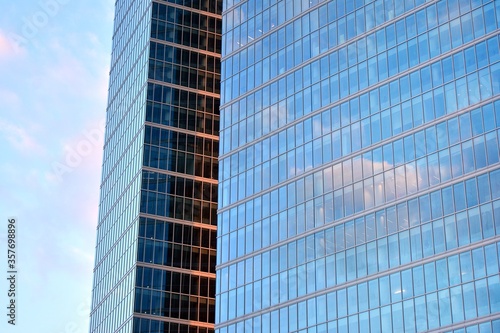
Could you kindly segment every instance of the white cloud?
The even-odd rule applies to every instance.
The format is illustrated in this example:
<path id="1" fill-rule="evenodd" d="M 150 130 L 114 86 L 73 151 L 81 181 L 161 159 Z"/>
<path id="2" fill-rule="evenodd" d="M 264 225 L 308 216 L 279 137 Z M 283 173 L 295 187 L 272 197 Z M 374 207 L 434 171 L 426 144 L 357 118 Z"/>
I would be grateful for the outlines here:
<path id="1" fill-rule="evenodd" d="M 78 247 L 74 247 L 70 248 L 70 250 L 71 254 L 75 256 L 75 261 L 80 261 L 86 265 L 87 271 L 91 271 L 93 268 L 94 262 L 94 258 L 93 253 L 89 253 L 85 248 L 85 250 Z"/>
<path id="2" fill-rule="evenodd" d="M 19 96 L 15 93 L 9 90 L 6 90 L 0 89 L 0 99 L 2 102 L 2 107 L 6 112 L 16 112 L 19 108 L 21 104 L 21 100 Z"/>
<path id="3" fill-rule="evenodd" d="M 19 151 L 25 153 L 34 154 L 43 154 L 45 150 L 37 141 L 25 128 L 12 124 L 0 119 L 0 132 L 10 144 L 13 147 Z"/>

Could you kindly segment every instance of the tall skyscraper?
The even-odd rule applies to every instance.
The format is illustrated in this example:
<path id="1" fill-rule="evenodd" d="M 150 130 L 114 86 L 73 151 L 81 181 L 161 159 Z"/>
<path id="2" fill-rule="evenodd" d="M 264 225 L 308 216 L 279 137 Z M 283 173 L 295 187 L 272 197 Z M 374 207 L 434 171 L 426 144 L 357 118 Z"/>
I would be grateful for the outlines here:
<path id="1" fill-rule="evenodd" d="M 216 225 L 217 196 L 220 65 L 222 2 L 218 0 L 118 0 L 116 4 L 107 116 L 95 265 L 90 332 L 139 332 L 143 333 L 174 332 L 213 333 L 214 321 Z"/>
<path id="2" fill-rule="evenodd" d="M 499 151 L 500 119 L 500 1 L 432 0 L 343 0 L 329 1 L 307 0 L 224 0 L 223 31 L 219 218 L 217 264 L 216 331 L 220 333 L 249 332 L 500 332 L 500 174 Z"/>

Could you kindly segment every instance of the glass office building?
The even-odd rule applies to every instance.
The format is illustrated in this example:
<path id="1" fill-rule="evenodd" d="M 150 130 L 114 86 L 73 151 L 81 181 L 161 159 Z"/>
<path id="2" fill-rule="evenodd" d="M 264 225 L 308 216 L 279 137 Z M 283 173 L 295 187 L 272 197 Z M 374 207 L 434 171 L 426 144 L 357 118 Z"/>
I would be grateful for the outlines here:
<path id="1" fill-rule="evenodd" d="M 500 1 L 482 0 L 351 0 L 224 0 L 221 105 L 221 129 L 215 330 L 219 333 L 250 332 L 461 332 L 500 332 L 500 174 L 499 151 L 500 121 Z"/>
<path id="2" fill-rule="evenodd" d="M 90 332 L 133 332 L 148 333 L 171 332 L 208 333 L 214 331 L 215 305 L 216 216 L 218 188 L 218 154 L 221 23 L 222 4 L 220 0 L 118 0 L 116 4 L 105 140 L 91 316 Z"/>

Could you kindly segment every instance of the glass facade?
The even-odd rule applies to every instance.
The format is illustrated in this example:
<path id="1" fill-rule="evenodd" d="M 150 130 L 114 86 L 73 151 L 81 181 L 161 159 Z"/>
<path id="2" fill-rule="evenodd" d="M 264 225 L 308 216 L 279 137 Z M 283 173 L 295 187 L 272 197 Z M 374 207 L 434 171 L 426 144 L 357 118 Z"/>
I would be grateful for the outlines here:
<path id="1" fill-rule="evenodd" d="M 93 290 L 90 332 L 120 332 L 149 333 L 172 332 L 209 333 L 214 331 L 215 312 L 216 216 L 218 195 L 219 115 L 220 94 L 221 20 L 222 4 L 220 0 L 121 0 L 116 2 L 115 21 L 107 116 Z"/>
<path id="2" fill-rule="evenodd" d="M 220 146 L 215 330 L 219 333 L 248 332 L 500 332 L 500 155 L 500 2 L 488 0 L 403 0 L 331 0 L 224 0 L 223 24 Z"/>

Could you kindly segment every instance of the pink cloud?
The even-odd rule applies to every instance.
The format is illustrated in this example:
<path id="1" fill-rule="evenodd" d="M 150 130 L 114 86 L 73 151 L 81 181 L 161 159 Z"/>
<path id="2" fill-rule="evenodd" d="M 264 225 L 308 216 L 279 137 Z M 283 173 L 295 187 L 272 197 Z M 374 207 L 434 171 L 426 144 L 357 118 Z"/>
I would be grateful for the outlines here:
<path id="1" fill-rule="evenodd" d="M 0 60 L 4 60 L 8 59 L 13 58 L 20 55 L 24 53 L 24 50 L 16 43 L 15 43 L 13 39 L 9 37 L 7 33 L 1 30 L 0 31 Z"/>
<path id="2" fill-rule="evenodd" d="M 10 40 L 0 31 L 0 56 L 5 57 L 5 56 L 9 56 L 13 54 L 14 50 L 12 47 Z"/>

